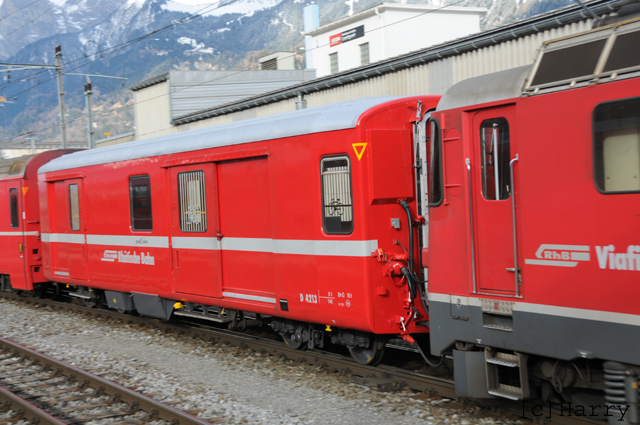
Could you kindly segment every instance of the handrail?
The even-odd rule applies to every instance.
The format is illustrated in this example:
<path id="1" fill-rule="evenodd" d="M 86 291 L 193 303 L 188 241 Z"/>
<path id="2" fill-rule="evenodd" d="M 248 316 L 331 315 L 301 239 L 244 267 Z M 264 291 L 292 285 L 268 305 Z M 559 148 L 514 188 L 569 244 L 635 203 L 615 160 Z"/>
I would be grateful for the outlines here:
<path id="1" fill-rule="evenodd" d="M 515 294 L 516 297 L 519 297 L 520 273 L 518 265 L 517 244 L 516 214 L 515 207 L 515 185 L 513 169 L 514 163 L 518 161 L 518 154 L 516 154 L 514 158 L 510 162 L 511 193 L 512 214 L 513 232 L 514 254 Z"/>

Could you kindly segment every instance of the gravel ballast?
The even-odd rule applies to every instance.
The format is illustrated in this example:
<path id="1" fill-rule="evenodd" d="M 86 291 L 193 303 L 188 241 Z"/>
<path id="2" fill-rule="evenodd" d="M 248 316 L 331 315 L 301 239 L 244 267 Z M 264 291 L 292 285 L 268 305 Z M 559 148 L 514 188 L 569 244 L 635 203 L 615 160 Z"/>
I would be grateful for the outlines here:
<path id="1" fill-rule="evenodd" d="M 126 324 L 111 320 L 27 305 L 0 298 L 0 336 L 101 376 L 215 423 L 242 424 L 392 424 L 396 425 L 437 424 L 520 424 L 515 416 L 480 411 L 474 404 L 460 404 L 454 401 L 408 391 L 381 393 L 350 383 L 349 378 L 317 365 L 301 364 L 229 345 L 212 343 L 164 332 L 152 327 Z"/>

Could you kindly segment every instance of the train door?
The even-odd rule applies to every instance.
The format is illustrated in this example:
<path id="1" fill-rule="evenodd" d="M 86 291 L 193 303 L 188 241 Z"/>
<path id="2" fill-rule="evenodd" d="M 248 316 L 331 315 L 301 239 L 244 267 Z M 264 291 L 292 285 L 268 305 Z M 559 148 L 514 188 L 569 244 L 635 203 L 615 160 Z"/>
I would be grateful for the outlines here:
<path id="1" fill-rule="evenodd" d="M 222 263 L 224 294 L 225 298 L 232 298 L 270 303 L 275 304 L 275 293 L 272 222 L 269 170 L 267 157 L 252 158 L 221 162 L 217 165 L 221 230 L 224 236 L 222 240 Z M 296 196 L 285 191 L 280 196 Z"/>
<path id="2" fill-rule="evenodd" d="M 24 289 L 27 287 L 25 267 L 25 248 L 23 214 L 24 209 L 22 191 L 22 185 L 20 180 L 6 182 L 6 196 L 8 197 L 9 215 L 8 225 L 2 227 L 9 227 L 6 239 L 8 243 L 5 246 L 4 251 L 5 255 L 3 259 L 4 264 L 3 267 L 10 276 L 10 281 L 13 288 Z"/>
<path id="3" fill-rule="evenodd" d="M 75 279 L 86 280 L 86 259 L 85 226 L 83 203 L 82 179 L 71 179 L 54 182 L 55 205 L 54 230 L 50 236 L 50 241 L 53 247 L 52 254 L 53 274 L 56 276 L 67 277 Z"/>
<path id="4" fill-rule="evenodd" d="M 221 297 L 221 253 L 220 249 L 215 167 L 214 163 L 207 163 L 170 168 L 171 190 L 171 204 L 173 276 L 175 292 L 212 297 Z"/>
<path id="5" fill-rule="evenodd" d="M 474 243 L 477 262 L 477 289 L 517 296 L 519 291 L 514 263 L 514 212 L 515 204 L 512 205 L 513 183 L 511 179 L 511 168 L 517 157 L 516 140 L 514 136 L 515 122 L 515 115 L 512 107 L 504 107 L 478 112 L 473 119 L 473 149 L 474 154 L 473 167 L 473 204 L 475 239 Z"/>

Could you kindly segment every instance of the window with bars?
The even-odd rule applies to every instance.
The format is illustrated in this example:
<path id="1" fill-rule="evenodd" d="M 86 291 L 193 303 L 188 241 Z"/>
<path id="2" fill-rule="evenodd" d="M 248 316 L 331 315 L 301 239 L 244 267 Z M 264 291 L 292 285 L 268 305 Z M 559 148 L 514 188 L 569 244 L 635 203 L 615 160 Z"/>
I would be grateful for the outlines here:
<path id="1" fill-rule="evenodd" d="M 360 45 L 361 65 L 366 65 L 370 63 L 369 42 L 361 44 Z"/>
<path id="2" fill-rule="evenodd" d="M 72 231 L 76 231 L 80 230 L 80 222 L 79 199 L 79 193 L 77 184 L 70 184 L 68 188 L 69 192 L 69 202 L 70 222 L 70 226 Z"/>
<path id="3" fill-rule="evenodd" d="M 337 52 L 329 54 L 330 62 L 331 74 L 336 73 L 339 71 L 338 60 L 338 53 Z"/>
<path id="4" fill-rule="evenodd" d="M 350 234 L 353 230 L 353 215 L 352 194 L 349 157 L 345 156 L 336 157 L 322 158 L 321 163 L 322 195 L 323 207 L 323 228 L 327 234 Z"/>
<path id="5" fill-rule="evenodd" d="M 18 199 L 18 192 L 17 188 L 12 188 L 9 190 L 10 204 L 10 216 L 11 228 L 19 228 L 19 222 Z"/>
<path id="6" fill-rule="evenodd" d="M 206 198 L 205 185 L 205 175 L 204 171 L 199 170 L 197 171 L 183 172 L 178 174 L 178 192 L 180 208 L 180 228 L 182 232 L 206 232 L 207 228 Z"/>
<path id="7" fill-rule="evenodd" d="M 153 227 L 151 201 L 150 179 L 149 175 L 143 175 L 129 178 L 130 194 L 131 224 L 133 230 L 140 231 L 150 231 Z"/>

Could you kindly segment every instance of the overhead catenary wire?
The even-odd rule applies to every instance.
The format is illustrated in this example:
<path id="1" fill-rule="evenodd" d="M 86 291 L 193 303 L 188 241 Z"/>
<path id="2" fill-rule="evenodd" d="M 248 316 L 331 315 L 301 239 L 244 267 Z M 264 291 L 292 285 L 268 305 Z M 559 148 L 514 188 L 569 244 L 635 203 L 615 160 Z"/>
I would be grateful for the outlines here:
<path id="1" fill-rule="evenodd" d="M 149 32 L 144 35 L 112 47 L 108 49 L 97 52 L 96 55 L 111 50 L 113 50 L 105 55 L 113 54 L 127 47 L 162 31 L 175 27 L 173 23 L 162 28 Z M 391 23 L 379 27 L 369 31 L 369 33 L 383 29 L 393 25 L 400 24 L 410 20 L 454 6 L 467 2 L 468 0 L 459 0 L 452 3 Z M 203 85 L 256 69 L 257 64 L 238 71 L 232 74 L 215 78 L 190 86 L 174 90 L 171 94 Z M 94 117 L 114 112 L 120 109 L 127 108 L 170 95 L 170 94 L 161 94 L 156 96 L 140 101 L 118 107 L 112 108 L 110 110 L 95 114 L 93 114 Z M 207 12 L 201 12 L 213 5 L 209 5 L 190 15 L 181 20 L 180 24 L 196 18 Z M 37 85 L 18 93 L 13 96 L 16 97 L 54 79 L 51 79 L 41 82 Z M 216 3 L 225 3 L 217 6 L 214 10 L 233 3 L 239 0 L 222 0 Z M 73 71 L 95 62 L 102 58 L 97 58 L 69 70 Z M 312 51 L 326 46 L 329 44 L 323 44 L 307 50 Z M 81 58 L 68 62 L 68 64 L 76 62 L 85 58 Z M 53 126 L 37 131 L 39 132 L 54 128 Z M 115 90 L 108 89 L 115 93 L 121 92 L 125 90 Z M 291 58 L 297 54 L 293 53 L 285 58 Z M 73 122 L 84 117 L 78 117 L 69 122 Z M 11 139 L 16 140 L 17 138 Z"/>

